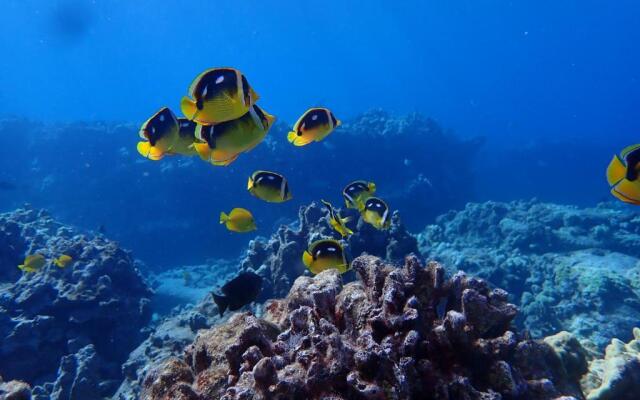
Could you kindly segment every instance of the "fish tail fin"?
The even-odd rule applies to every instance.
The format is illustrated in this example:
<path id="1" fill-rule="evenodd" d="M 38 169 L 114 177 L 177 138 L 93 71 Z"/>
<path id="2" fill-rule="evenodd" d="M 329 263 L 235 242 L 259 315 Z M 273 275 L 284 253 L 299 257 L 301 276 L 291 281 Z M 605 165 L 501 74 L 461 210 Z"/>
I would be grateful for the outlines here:
<path id="1" fill-rule="evenodd" d="M 185 95 L 181 100 L 180 106 L 181 108 L 182 113 L 184 114 L 187 119 L 192 120 L 194 119 L 196 115 L 198 110 L 196 104 L 197 103 Z"/>
<path id="2" fill-rule="evenodd" d="M 606 175 L 607 173 L 607 180 L 610 186 L 614 185 L 621 181 L 626 175 L 626 167 L 618 155 L 614 155 L 607 168 Z"/>
<path id="3" fill-rule="evenodd" d="M 247 186 L 247 190 L 251 190 L 253 187 L 254 183 L 252 177 L 249 177 L 248 180 Z"/>
<path id="4" fill-rule="evenodd" d="M 20 264 L 22 265 L 18 265 L 18 269 L 23 270 L 21 271 L 26 271 L 27 268 L 26 267 L 24 264 Z"/>
<path id="5" fill-rule="evenodd" d="M 355 203 L 356 208 L 358 211 L 363 212 L 365 208 L 365 204 L 362 199 L 358 198 Z"/>
<path id="6" fill-rule="evenodd" d="M 336 119 L 336 122 L 335 127 L 338 127 L 342 125 L 342 121 L 338 119 Z"/>
<path id="7" fill-rule="evenodd" d="M 352 221 L 352 217 L 348 216 L 350 217 L 341 218 L 341 222 L 344 224 L 348 223 Z"/>
<path id="8" fill-rule="evenodd" d="M 161 159 L 164 157 L 164 153 L 159 149 L 153 146 L 147 141 L 140 141 L 137 145 L 137 151 L 144 157 L 156 161 Z"/>
<path id="9" fill-rule="evenodd" d="M 276 119 L 277 118 L 273 115 L 265 113 L 265 116 L 267 120 L 269 128 L 270 127 L 271 127 L 275 121 Z"/>
<path id="10" fill-rule="evenodd" d="M 376 184 L 372 182 L 369 182 L 367 186 L 368 186 L 370 192 L 374 193 L 376 190 Z"/>
<path id="11" fill-rule="evenodd" d="M 222 224 L 226 223 L 229 219 L 229 215 L 224 212 L 221 212 L 220 215 L 220 224 Z"/>
<path id="12" fill-rule="evenodd" d="M 218 307 L 219 311 L 219 315 L 222 316 L 226 310 L 228 306 L 228 300 L 225 296 L 221 296 L 214 293 L 211 293 L 214 301 Z"/>
<path id="13" fill-rule="evenodd" d="M 310 267 L 312 263 L 313 259 L 313 258 L 309 252 L 307 251 L 306 250 L 303 254 L 302 260 L 304 264 L 306 267 Z"/>
<path id="14" fill-rule="evenodd" d="M 54 265 L 60 268 L 63 268 L 64 267 L 62 263 L 58 260 L 57 259 L 53 261 Z"/>
<path id="15" fill-rule="evenodd" d="M 294 143 L 295 140 L 297 136 L 297 133 L 294 131 L 290 131 L 287 136 L 287 138 L 290 143 Z"/>

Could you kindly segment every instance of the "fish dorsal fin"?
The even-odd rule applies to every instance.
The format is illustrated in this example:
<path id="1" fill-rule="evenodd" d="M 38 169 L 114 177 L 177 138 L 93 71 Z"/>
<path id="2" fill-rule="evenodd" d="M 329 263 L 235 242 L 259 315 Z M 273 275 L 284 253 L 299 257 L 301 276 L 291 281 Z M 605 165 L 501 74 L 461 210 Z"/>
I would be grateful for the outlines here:
<path id="1" fill-rule="evenodd" d="M 633 144 L 635 145 L 631 145 L 624 148 L 621 153 L 621 157 L 624 159 L 625 158 L 632 152 L 636 150 L 640 149 L 640 144 Z"/>

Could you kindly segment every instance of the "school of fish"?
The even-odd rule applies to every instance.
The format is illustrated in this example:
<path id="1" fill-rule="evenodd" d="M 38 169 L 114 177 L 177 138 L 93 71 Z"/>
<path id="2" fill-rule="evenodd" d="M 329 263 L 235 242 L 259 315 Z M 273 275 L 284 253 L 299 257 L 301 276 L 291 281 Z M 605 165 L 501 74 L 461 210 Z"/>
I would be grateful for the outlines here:
<path id="1" fill-rule="evenodd" d="M 243 73 L 233 67 L 210 68 L 197 76 L 189 86 L 187 95 L 181 99 L 180 106 L 183 117 L 178 117 L 169 107 L 162 107 L 143 123 L 139 131 L 140 140 L 137 145 L 138 153 L 149 160 L 158 161 L 167 156 L 197 156 L 202 160 L 215 166 L 229 166 L 243 154 L 252 150 L 263 141 L 277 118 L 256 105 L 260 97 Z M 640 205 L 640 143 L 623 149 L 619 155 L 614 155 L 605 171 L 611 194 L 625 203 Z M 380 230 L 389 229 L 391 222 L 391 210 L 384 200 L 376 196 L 376 183 L 357 180 L 346 185 L 342 191 L 346 207 L 358 211 L 362 220 Z M 342 124 L 329 108 L 311 107 L 301 115 L 287 135 L 287 141 L 298 147 L 321 141 Z M 323 239 L 309 244 L 308 248 L 302 255 L 302 262 L 314 275 L 332 267 L 343 273 L 351 268 L 343 240 Z M 223 295 L 211 293 L 222 315 L 226 309 L 235 310 L 256 300 L 261 290 L 261 278 L 256 274 L 244 272 L 238 275 L 222 287 Z M 250 194 L 268 203 L 282 203 L 293 198 L 287 179 L 277 172 L 257 170 L 248 177 L 247 189 Z M 245 208 L 236 207 L 227 213 L 221 211 L 219 222 L 232 232 L 243 233 L 255 231 L 257 227 L 254 216 Z M 344 239 L 353 234 L 349 217 L 343 218 L 330 202 L 321 200 L 328 212 L 327 223 Z M 39 272 L 48 264 L 46 258 L 38 253 L 27 256 L 18 268 L 27 273 Z M 62 255 L 50 262 L 59 268 L 64 268 L 74 262 L 70 255 Z"/>

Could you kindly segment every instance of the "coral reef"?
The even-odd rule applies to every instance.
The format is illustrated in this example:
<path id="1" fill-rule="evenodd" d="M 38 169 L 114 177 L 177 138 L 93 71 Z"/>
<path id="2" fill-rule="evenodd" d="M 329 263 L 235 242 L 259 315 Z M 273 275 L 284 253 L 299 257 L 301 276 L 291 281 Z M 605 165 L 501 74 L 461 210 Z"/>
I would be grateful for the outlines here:
<path id="1" fill-rule="evenodd" d="M 241 262 L 241 270 L 252 269 L 266 279 L 261 299 L 265 300 L 269 298 L 285 296 L 296 278 L 308 272 L 301 259 L 301 255 L 313 241 L 323 238 L 331 237 L 339 239 L 339 234 L 332 229 L 328 222 L 328 212 L 316 202 L 300 208 L 297 226 L 283 225 L 268 240 L 260 238 L 251 241 L 245 257 Z M 407 232 L 397 212 L 393 214 L 391 228 L 385 231 L 378 230 L 360 220 L 354 234 L 348 238 L 348 249 L 352 256 L 358 256 L 364 252 L 381 257 L 392 262 L 401 262 L 404 255 L 412 253 L 419 254 L 416 239 Z M 353 210 L 342 210 L 343 216 L 352 216 L 354 221 L 358 220 L 358 213 Z"/>
<path id="2" fill-rule="evenodd" d="M 640 391 L 640 327 L 633 330 L 634 339 L 627 344 L 617 339 L 613 339 L 610 345 L 606 347 L 604 358 L 592 360 L 589 366 L 589 373 L 582 378 L 582 388 L 588 400 L 634 400 L 638 398 Z"/>
<path id="3" fill-rule="evenodd" d="M 640 215 L 606 204 L 587 209 L 542 203 L 533 200 L 507 203 L 489 202 L 478 204 L 469 204 L 461 212 L 450 212 L 438 218 L 436 224 L 428 226 L 419 236 L 420 247 L 424 255 L 454 269 L 461 269 L 487 280 L 511 293 L 522 311 L 519 321 L 537 338 L 565 330 L 576 334 L 578 338 L 591 340 L 602 349 L 613 336 L 628 340 L 633 327 L 637 326 L 640 307 Z"/>
<path id="4" fill-rule="evenodd" d="M 197 399 L 418 399 L 428 392 L 433 399 L 582 399 L 578 383 L 565 371 L 558 353 L 549 344 L 526 339 L 511 327 L 517 309 L 507 302 L 508 293 L 499 289 L 490 289 L 486 282 L 458 273 L 447 280 L 442 265 L 432 262 L 424 269 L 415 255 L 408 257 L 402 268 L 392 266 L 373 256 L 360 256 L 352 264 L 360 280 L 344 285 L 336 270 L 327 270 L 314 277 L 299 277 L 285 299 L 268 302 L 262 319 L 247 313 L 235 314 L 227 323 L 200 332 L 183 357 L 169 359 L 149 372 L 144 380 L 143 400 Z"/>
<path id="5" fill-rule="evenodd" d="M 39 272 L 22 275 L 13 283 L 14 272 L 2 274 L 4 283 L 0 288 L 0 374 L 7 380 L 22 379 L 32 385 L 35 399 L 97 398 L 111 395 L 116 389 L 121 378 L 120 365 L 145 337 L 144 329 L 150 318 L 149 299 L 152 293 L 138 272 L 130 255 L 115 243 L 100 236 L 92 237 L 75 233 L 73 229 L 57 222 L 44 212 L 28 208 L 0 215 L 0 232 L 8 236 L 10 240 L 0 242 L 3 271 L 18 269 L 15 260 L 22 260 L 25 254 L 40 253 L 50 260 L 68 253 L 75 261 L 62 270 L 50 262 Z"/>

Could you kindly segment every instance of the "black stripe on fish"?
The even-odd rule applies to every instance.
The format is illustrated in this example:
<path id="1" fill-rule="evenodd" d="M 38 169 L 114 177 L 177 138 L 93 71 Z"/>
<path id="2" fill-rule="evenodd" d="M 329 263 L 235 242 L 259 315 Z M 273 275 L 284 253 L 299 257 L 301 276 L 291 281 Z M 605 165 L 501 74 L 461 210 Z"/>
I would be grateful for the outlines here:
<path id="1" fill-rule="evenodd" d="M 208 100 L 218 96 L 223 92 L 228 93 L 232 97 L 237 95 L 238 85 L 236 70 L 225 68 L 219 68 L 211 71 L 202 76 L 195 88 L 195 95 L 200 99 Z"/>
<path id="2" fill-rule="evenodd" d="M 330 257 L 345 260 L 344 252 L 341 246 L 337 242 L 329 240 L 321 241 L 315 244 L 311 250 L 311 254 L 314 260 L 316 260 L 319 258 Z"/>
<path id="3" fill-rule="evenodd" d="M 304 130 L 311 130 L 319 127 L 324 126 L 329 124 L 329 117 L 325 109 L 312 109 L 306 114 L 302 121 L 301 128 L 304 126 Z"/>
<path id="4" fill-rule="evenodd" d="M 637 169 L 640 162 L 640 148 L 631 151 L 625 156 L 625 160 L 627 168 L 626 175 L 626 179 L 633 182 L 637 180 L 639 174 Z"/>
<path id="5" fill-rule="evenodd" d="M 269 187 L 279 191 L 281 191 L 282 185 L 285 178 L 275 173 L 269 172 L 258 172 L 253 178 L 254 186 L 258 186 Z M 285 181 L 285 186 L 284 193 L 285 197 L 289 191 L 288 186 Z"/>

